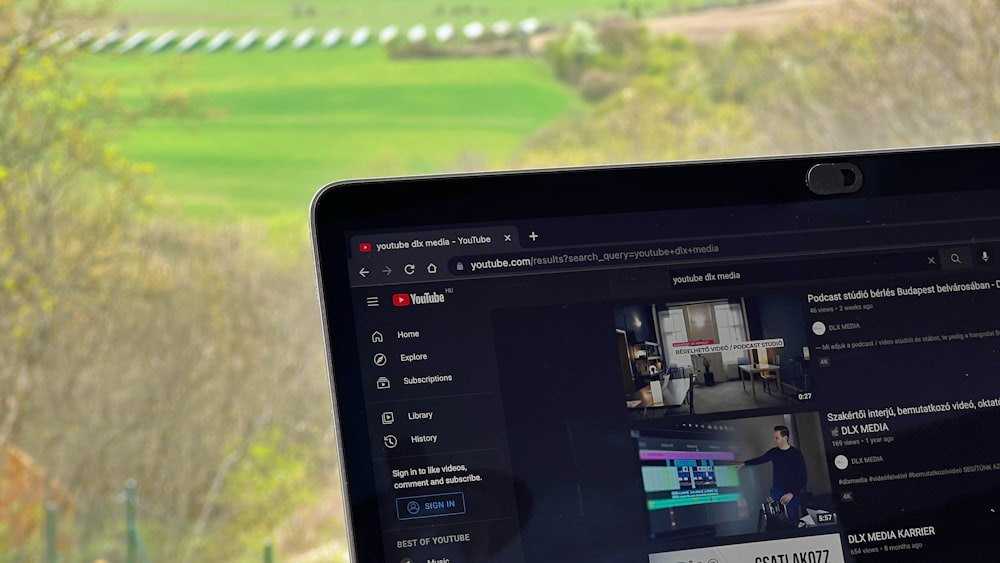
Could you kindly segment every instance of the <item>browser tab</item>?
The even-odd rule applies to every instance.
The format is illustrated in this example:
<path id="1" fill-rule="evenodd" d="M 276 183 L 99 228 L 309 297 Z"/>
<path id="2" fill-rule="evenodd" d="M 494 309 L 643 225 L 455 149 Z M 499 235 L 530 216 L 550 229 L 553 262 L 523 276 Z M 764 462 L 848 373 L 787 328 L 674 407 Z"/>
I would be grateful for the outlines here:
<path id="1" fill-rule="evenodd" d="M 382 285 L 392 283 L 402 277 L 411 282 L 436 280 L 452 276 L 445 267 L 456 255 L 473 255 L 503 251 L 516 251 L 522 249 L 517 229 L 512 226 L 487 227 L 396 233 L 355 235 L 351 237 L 349 246 L 352 257 L 352 283 L 356 285 Z"/>
<path id="2" fill-rule="evenodd" d="M 465 252 L 482 250 L 509 250 L 520 245 L 515 241 L 519 240 L 516 227 L 511 226 L 503 226 L 410 232 L 360 235 L 352 237 L 350 246 L 360 254 L 371 255 L 426 253 L 433 253 L 444 248 L 460 248 Z"/>

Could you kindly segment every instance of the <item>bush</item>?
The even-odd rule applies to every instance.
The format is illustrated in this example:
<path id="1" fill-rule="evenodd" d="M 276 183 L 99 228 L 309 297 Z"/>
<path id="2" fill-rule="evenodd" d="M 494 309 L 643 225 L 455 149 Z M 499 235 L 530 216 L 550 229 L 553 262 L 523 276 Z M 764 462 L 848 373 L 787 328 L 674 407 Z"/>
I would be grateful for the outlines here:
<path id="1" fill-rule="evenodd" d="M 590 67 L 597 56 L 603 51 L 594 28 L 584 21 L 577 21 L 572 23 L 567 32 L 561 37 L 546 44 L 545 49 L 545 56 L 551 65 L 557 77 L 562 80 L 571 84 L 576 84 L 580 79 L 583 73 Z"/>
<path id="2" fill-rule="evenodd" d="M 599 69 L 587 69 L 581 76 L 578 83 L 578 89 L 582 97 L 587 101 L 593 103 L 600 102 L 615 92 L 620 90 L 629 83 L 629 78 L 621 74 Z"/>
<path id="3" fill-rule="evenodd" d="M 446 43 L 440 43 L 430 40 L 425 40 L 417 42 L 410 42 L 403 38 L 397 38 L 386 46 L 389 57 L 395 59 L 469 58 L 474 57 L 496 57 L 517 56 L 523 54 L 522 46 L 517 38 L 501 38 L 491 34 L 487 34 L 472 42 L 457 40 Z"/>

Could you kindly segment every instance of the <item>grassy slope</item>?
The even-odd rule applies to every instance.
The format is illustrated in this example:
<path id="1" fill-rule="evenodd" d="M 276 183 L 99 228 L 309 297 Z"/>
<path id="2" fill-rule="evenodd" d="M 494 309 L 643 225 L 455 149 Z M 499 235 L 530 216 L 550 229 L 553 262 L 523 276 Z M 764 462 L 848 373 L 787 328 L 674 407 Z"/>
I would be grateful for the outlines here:
<path id="1" fill-rule="evenodd" d="M 169 56 L 84 57 L 81 61 L 88 73 L 119 78 L 128 97 L 138 97 L 151 72 L 165 68 L 165 88 L 188 93 L 202 117 L 153 119 L 140 124 L 121 142 L 124 153 L 134 159 L 153 163 L 164 192 L 179 202 L 189 217 L 268 217 L 283 213 L 304 213 L 313 192 L 326 182 L 349 177 L 439 172 L 466 166 L 502 167 L 526 137 L 576 102 L 573 94 L 555 82 L 541 61 L 526 59 L 494 59 L 389 61 L 381 49 L 360 50 L 199 54 L 181 57 Z"/>
<path id="2" fill-rule="evenodd" d="M 629 14 L 635 4 L 647 13 L 673 12 L 709 5 L 710 0 L 389 0 L 173 0 L 167 2 L 147 0 L 117 0 L 112 4 L 114 15 L 135 25 L 160 27 L 174 25 L 190 28 L 202 25 L 211 27 L 232 26 L 243 28 L 260 25 L 266 27 L 289 26 L 302 28 L 310 26 L 342 26 L 351 28 L 363 25 L 378 26 L 393 24 L 406 27 L 419 23 L 434 25 L 450 21 L 459 24 L 474 20 L 489 23 L 504 19 L 515 22 L 530 17 L 536 17 L 548 22 L 563 22 L 578 18 Z M 92 5 L 97 0 L 71 0 L 71 5 Z M 714 4 L 735 4 L 740 0 L 714 0 Z M 306 6 L 311 8 L 312 16 L 300 16 Z"/>
<path id="3" fill-rule="evenodd" d="M 205 114 L 206 119 L 159 119 L 140 124 L 122 144 L 127 156 L 156 164 L 163 191 L 181 204 L 187 216 L 267 217 L 303 209 L 315 188 L 328 181 L 349 177 L 437 172 L 465 168 L 502 167 L 526 137 L 577 102 L 571 92 L 556 83 L 539 60 L 475 60 L 387 61 L 382 48 L 263 52 L 254 52 L 151 56 L 140 52 L 126 57 L 96 56 L 82 59 L 89 73 L 120 78 L 126 84 L 148 83 L 150 72 L 162 72 L 169 89 L 188 95 Z M 231 26 L 238 32 L 257 25 L 266 32 L 286 24 L 293 30 L 314 26 L 321 30 L 335 24 L 349 30 L 361 25 L 399 24 L 510 20 L 533 16 L 556 22 L 582 16 L 627 11 L 635 0 L 473 0 L 198 0 L 116 0 L 107 22 L 127 21 L 134 27 L 177 27 L 182 30 Z M 703 6 L 708 0 L 642 0 L 646 12 Z M 316 10 L 313 17 L 294 17 L 295 8 L 310 5 Z M 139 97 L 140 86 L 125 86 L 130 96 Z M 93 5 L 97 0 L 68 0 L 79 6 Z"/>

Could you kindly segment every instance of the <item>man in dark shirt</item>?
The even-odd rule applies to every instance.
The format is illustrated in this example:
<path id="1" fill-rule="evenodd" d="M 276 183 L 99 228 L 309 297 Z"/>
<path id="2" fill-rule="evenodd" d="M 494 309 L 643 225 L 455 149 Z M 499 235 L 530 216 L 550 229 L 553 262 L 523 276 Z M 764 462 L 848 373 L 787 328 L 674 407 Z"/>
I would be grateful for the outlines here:
<path id="1" fill-rule="evenodd" d="M 770 493 L 771 498 L 779 500 L 786 507 L 789 518 L 794 521 L 801 517 L 799 512 L 801 491 L 805 489 L 807 482 L 807 475 L 805 461 L 801 451 L 788 443 L 789 429 L 785 426 L 780 425 L 774 427 L 774 440 L 775 446 L 759 457 L 737 463 L 737 467 L 742 468 L 745 464 L 750 466 L 771 462 L 773 471 L 772 485 Z"/>

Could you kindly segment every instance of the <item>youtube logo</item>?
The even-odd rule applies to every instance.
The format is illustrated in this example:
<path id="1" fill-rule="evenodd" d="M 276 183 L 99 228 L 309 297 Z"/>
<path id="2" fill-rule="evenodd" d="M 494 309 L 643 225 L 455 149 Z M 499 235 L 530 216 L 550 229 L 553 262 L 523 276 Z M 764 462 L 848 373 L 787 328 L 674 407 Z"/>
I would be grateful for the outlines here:
<path id="1" fill-rule="evenodd" d="M 371 243 L 367 242 L 363 242 L 359 244 L 359 251 L 362 253 L 368 253 L 372 251 L 372 247 Z"/>
<path id="2" fill-rule="evenodd" d="M 445 294 L 434 291 L 433 292 L 415 293 L 405 294 L 407 293 L 399 293 L 392 296 L 393 305 L 397 307 L 404 307 L 414 305 L 441 304 L 445 302 L 446 298 Z"/>

